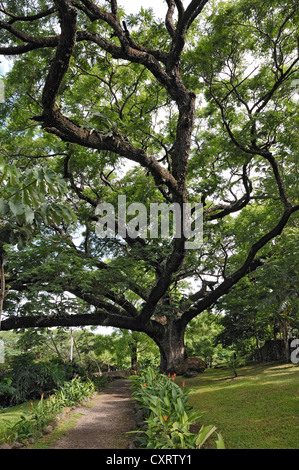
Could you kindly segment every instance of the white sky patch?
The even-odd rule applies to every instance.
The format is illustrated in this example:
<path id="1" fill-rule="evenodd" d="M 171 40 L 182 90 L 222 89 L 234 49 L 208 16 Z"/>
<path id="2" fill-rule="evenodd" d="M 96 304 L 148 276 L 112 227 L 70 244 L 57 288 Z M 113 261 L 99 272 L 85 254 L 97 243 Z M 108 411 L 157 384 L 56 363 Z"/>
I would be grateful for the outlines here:
<path id="1" fill-rule="evenodd" d="M 135 1 L 129 0 L 120 0 L 119 5 L 125 10 L 126 14 L 135 14 L 139 13 L 142 7 L 146 9 L 151 8 L 152 8 L 157 16 L 161 18 L 165 17 L 167 10 L 167 5 L 165 1 L 159 0 L 139 0 Z"/>
<path id="2" fill-rule="evenodd" d="M 9 72 L 12 66 L 12 63 L 9 61 L 3 56 L 1 56 L 0 59 L 0 76 L 3 76 Z"/>

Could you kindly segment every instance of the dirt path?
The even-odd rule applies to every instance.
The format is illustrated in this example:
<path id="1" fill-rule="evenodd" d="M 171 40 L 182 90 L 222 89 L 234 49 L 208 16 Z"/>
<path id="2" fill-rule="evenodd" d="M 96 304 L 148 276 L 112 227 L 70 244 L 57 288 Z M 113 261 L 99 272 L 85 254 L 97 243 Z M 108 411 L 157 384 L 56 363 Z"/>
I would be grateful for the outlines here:
<path id="1" fill-rule="evenodd" d="M 126 434 L 127 431 L 136 430 L 136 423 L 134 417 L 133 404 L 131 400 L 130 381 L 121 379 L 113 381 L 104 392 L 92 399 L 93 407 L 83 407 L 76 409 L 76 413 L 81 413 L 84 415 L 79 418 L 74 428 L 70 430 L 66 436 L 58 439 L 52 449 L 126 449 L 134 438 L 134 434 Z"/>

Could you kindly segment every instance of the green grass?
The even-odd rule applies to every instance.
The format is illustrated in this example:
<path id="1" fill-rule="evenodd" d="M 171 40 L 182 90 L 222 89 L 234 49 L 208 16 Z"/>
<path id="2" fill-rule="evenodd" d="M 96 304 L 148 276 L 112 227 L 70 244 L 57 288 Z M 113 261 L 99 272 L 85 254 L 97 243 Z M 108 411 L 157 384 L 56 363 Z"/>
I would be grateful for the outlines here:
<path id="1" fill-rule="evenodd" d="M 77 413 L 71 413 L 65 415 L 61 421 L 59 421 L 58 426 L 54 428 L 53 433 L 49 436 L 43 436 L 36 439 L 34 444 L 25 446 L 28 449 L 45 449 L 50 448 L 56 440 L 63 436 L 71 429 L 76 425 L 77 421 L 83 414 Z M 0 411 L 0 445 L 2 441 L 1 436 L 1 431 L 3 431 L 8 422 L 12 424 L 16 423 L 20 419 L 22 414 L 31 410 L 31 402 L 26 402 L 22 404 L 1 410 Z M 95 405 L 91 402 L 87 404 L 86 403 L 86 407 L 91 408 Z M 37 400 L 32 402 L 34 406 L 40 401 Z"/>
<path id="2" fill-rule="evenodd" d="M 82 413 L 71 413 L 65 417 L 54 430 L 50 435 L 42 437 L 36 440 L 34 444 L 28 445 L 26 447 L 27 450 L 37 449 L 40 450 L 51 449 L 55 444 L 57 440 L 63 437 L 73 428 L 74 428 L 77 422 L 82 415 Z"/>
<path id="3" fill-rule="evenodd" d="M 186 386 L 190 391 L 190 403 L 196 411 L 205 411 L 200 424 L 206 425 L 211 424 L 216 426 L 221 433 L 227 449 L 299 449 L 299 367 L 288 363 L 283 365 L 271 364 L 270 365 L 248 366 L 238 369 L 238 378 L 232 378 L 233 374 L 229 369 L 208 370 L 193 379 L 185 379 Z M 178 378 L 177 382 L 182 384 L 183 378 Z"/>
<path id="4" fill-rule="evenodd" d="M 31 410 L 31 406 L 30 402 L 25 402 L 25 403 L 11 407 L 3 409 L 0 409 L 0 433 L 1 435 L 1 431 L 5 426 L 6 425 L 5 421 L 9 421 L 12 424 L 16 423 L 21 417 L 22 414 Z M 33 402 L 34 406 L 39 401 L 37 400 Z"/>

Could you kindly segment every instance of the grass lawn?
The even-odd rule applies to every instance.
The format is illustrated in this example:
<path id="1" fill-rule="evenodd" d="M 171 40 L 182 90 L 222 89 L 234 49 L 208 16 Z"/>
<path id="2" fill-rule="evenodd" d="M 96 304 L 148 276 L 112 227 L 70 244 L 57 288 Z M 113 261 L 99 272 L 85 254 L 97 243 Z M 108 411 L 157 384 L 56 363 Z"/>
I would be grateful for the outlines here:
<path id="1" fill-rule="evenodd" d="M 53 443 L 57 439 L 65 435 L 67 431 L 73 427 L 76 423 L 81 414 L 71 413 L 61 421 L 59 428 L 55 428 L 53 432 L 50 436 L 43 436 L 38 439 L 35 443 L 31 445 L 27 445 L 26 448 L 31 449 L 46 449 L 50 447 Z M 20 405 L 14 406 L 4 410 L 0 410 L 0 445 L 3 440 L 3 435 L 7 421 L 11 424 L 15 423 L 20 419 L 22 414 L 27 411 L 31 411 L 31 405 L 29 401 L 25 403 Z M 34 401 L 34 405 L 38 403 L 38 400 Z"/>
<path id="2" fill-rule="evenodd" d="M 190 403 L 196 411 L 204 411 L 201 423 L 205 425 L 212 424 L 216 426 L 223 437 L 227 449 L 299 449 L 299 367 L 292 364 L 270 364 L 264 365 L 245 366 L 239 369 L 237 378 L 233 378 L 233 373 L 228 369 L 209 369 L 195 378 L 185 380 L 190 396 Z M 184 379 L 179 377 L 177 381 L 180 385 Z"/>
<path id="3" fill-rule="evenodd" d="M 30 402 L 25 402 L 25 403 L 11 407 L 3 409 L 0 409 L 0 433 L 1 435 L 1 430 L 5 427 L 6 421 L 10 422 L 12 424 L 16 423 L 21 417 L 22 414 L 31 410 L 31 406 Z M 37 400 L 33 402 L 34 404 L 38 402 L 38 400 Z"/>

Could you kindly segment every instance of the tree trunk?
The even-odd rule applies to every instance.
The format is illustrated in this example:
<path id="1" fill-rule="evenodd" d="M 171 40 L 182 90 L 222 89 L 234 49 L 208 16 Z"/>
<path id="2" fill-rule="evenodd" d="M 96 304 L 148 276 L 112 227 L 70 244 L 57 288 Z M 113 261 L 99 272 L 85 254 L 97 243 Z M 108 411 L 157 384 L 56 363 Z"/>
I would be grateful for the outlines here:
<path id="1" fill-rule="evenodd" d="M 256 334 L 255 338 L 256 340 L 256 345 L 259 357 L 259 362 L 262 362 L 263 361 L 262 352 L 260 347 L 260 343 L 259 338 Z"/>
<path id="2" fill-rule="evenodd" d="M 99 373 L 100 376 L 103 376 L 103 374 L 101 370 L 100 366 L 94 354 L 89 354 L 89 357 L 93 360 L 94 360 L 97 366 Z"/>
<path id="3" fill-rule="evenodd" d="M 137 345 L 132 345 L 131 350 L 131 368 L 132 370 L 136 370 L 137 368 L 137 361 L 138 363 L 137 356 Z"/>
<path id="4" fill-rule="evenodd" d="M 181 324 L 179 325 L 175 322 L 170 322 L 165 326 L 164 331 L 164 336 L 157 338 L 153 338 L 159 347 L 160 353 L 160 371 L 163 373 L 177 373 L 184 362 L 187 358 L 186 348 L 184 342 L 185 327 L 182 328 Z"/>
<path id="5" fill-rule="evenodd" d="M 52 342 L 56 352 L 59 358 L 63 361 L 63 359 L 59 351 L 55 341 L 52 334 L 51 333 L 49 329 L 48 333 Z"/>

